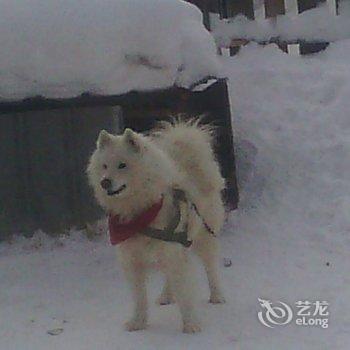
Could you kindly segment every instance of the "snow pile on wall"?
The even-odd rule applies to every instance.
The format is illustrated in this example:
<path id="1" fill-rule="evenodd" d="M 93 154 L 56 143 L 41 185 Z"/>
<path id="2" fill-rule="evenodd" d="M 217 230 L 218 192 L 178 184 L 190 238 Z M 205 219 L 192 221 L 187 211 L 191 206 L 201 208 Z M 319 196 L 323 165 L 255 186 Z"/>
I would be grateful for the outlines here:
<path id="1" fill-rule="evenodd" d="M 332 41 L 342 39 L 350 38 L 350 3 L 345 1 L 340 3 L 339 12 L 338 16 L 333 15 L 326 4 L 299 14 L 290 14 L 278 16 L 275 23 L 267 19 L 252 21 L 243 16 L 238 16 L 233 19 L 222 21 L 214 21 L 213 26 L 214 35 L 218 43 L 223 46 L 228 45 L 233 38 L 241 38 L 260 41 L 267 41 L 275 37 L 282 37 L 282 39 L 290 41 L 301 39 L 312 41 Z"/>
<path id="2" fill-rule="evenodd" d="M 208 75 L 219 75 L 219 68 L 214 40 L 202 24 L 202 13 L 192 5 L 179 0 L 62 0 L 58 2 L 53 0 L 32 0 L 17 2 L 10 0 L 2 0 L 1 4 L 0 17 L 0 45 L 1 49 L 0 62 L 0 99 L 15 99 L 39 95 L 50 97 L 70 97 L 86 92 L 105 94 L 118 94 L 133 90 L 143 90 L 168 87 L 174 85 L 186 87 Z"/>

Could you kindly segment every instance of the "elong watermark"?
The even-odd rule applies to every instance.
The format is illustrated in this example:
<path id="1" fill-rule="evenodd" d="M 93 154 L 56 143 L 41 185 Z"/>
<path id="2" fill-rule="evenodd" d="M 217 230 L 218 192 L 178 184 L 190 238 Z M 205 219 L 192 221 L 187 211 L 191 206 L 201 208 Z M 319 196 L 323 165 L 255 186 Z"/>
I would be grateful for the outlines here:
<path id="1" fill-rule="evenodd" d="M 326 301 L 316 301 L 312 302 L 308 300 L 300 301 L 295 302 L 295 310 L 293 311 L 291 306 L 281 301 L 273 303 L 271 301 L 259 298 L 258 300 L 262 309 L 262 310 L 258 312 L 258 319 L 263 325 L 269 328 L 273 328 L 276 326 L 280 326 L 290 324 L 294 320 L 295 324 L 299 326 L 317 326 L 326 329 L 329 327 L 329 303 Z"/>

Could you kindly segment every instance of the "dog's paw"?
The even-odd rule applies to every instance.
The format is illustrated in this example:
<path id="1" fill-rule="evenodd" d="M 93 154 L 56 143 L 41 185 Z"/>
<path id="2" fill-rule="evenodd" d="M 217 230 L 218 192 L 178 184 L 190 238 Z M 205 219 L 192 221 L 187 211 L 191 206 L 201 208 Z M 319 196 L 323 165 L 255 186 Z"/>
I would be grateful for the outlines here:
<path id="1" fill-rule="evenodd" d="M 165 295 L 161 294 L 157 299 L 156 303 L 159 305 L 167 305 L 174 304 L 175 302 L 175 298 L 171 295 Z"/>
<path id="2" fill-rule="evenodd" d="M 124 324 L 124 328 L 125 330 L 130 332 L 135 331 L 146 329 L 147 325 L 147 323 L 143 320 L 130 320 Z"/>
<path id="3" fill-rule="evenodd" d="M 195 322 L 187 322 L 189 323 L 184 324 L 183 329 L 183 333 L 191 334 L 201 332 L 201 328 L 199 323 Z"/>
<path id="4" fill-rule="evenodd" d="M 225 298 L 221 295 L 212 295 L 209 300 L 209 303 L 214 304 L 224 304 L 226 302 Z"/>

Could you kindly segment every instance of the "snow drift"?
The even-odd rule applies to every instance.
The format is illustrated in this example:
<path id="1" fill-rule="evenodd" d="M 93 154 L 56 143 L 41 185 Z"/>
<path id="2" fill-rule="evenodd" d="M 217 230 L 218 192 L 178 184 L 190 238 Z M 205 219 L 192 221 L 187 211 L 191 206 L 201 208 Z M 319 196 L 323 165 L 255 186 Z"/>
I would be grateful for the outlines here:
<path id="1" fill-rule="evenodd" d="M 63 0 L 58 2 L 53 0 L 32 0 L 24 1 L 2 0 L 0 4 L 0 45 L 1 49 L 0 62 L 0 100 L 16 99 L 39 95 L 47 97 L 71 97 L 86 92 L 101 94 L 118 94 L 133 90 L 143 90 L 168 87 L 174 85 L 186 87 L 208 75 L 219 75 L 219 68 L 214 40 L 202 24 L 202 14 L 195 6 L 179 0 Z"/>

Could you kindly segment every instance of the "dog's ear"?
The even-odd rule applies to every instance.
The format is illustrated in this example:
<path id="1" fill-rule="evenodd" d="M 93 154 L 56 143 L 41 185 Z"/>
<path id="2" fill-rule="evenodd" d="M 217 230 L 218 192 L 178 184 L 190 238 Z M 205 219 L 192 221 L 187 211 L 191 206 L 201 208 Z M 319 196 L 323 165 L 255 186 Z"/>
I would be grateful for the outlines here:
<path id="1" fill-rule="evenodd" d="M 107 146 L 107 145 L 111 143 L 112 139 L 111 134 L 110 134 L 105 130 L 101 130 L 101 131 L 99 134 L 97 141 L 97 147 L 98 149 L 102 149 Z"/>
<path id="2" fill-rule="evenodd" d="M 132 130 L 130 128 L 126 128 L 123 135 L 124 138 L 124 142 L 135 152 L 140 152 L 141 146 L 140 141 L 141 141 L 137 134 Z"/>

